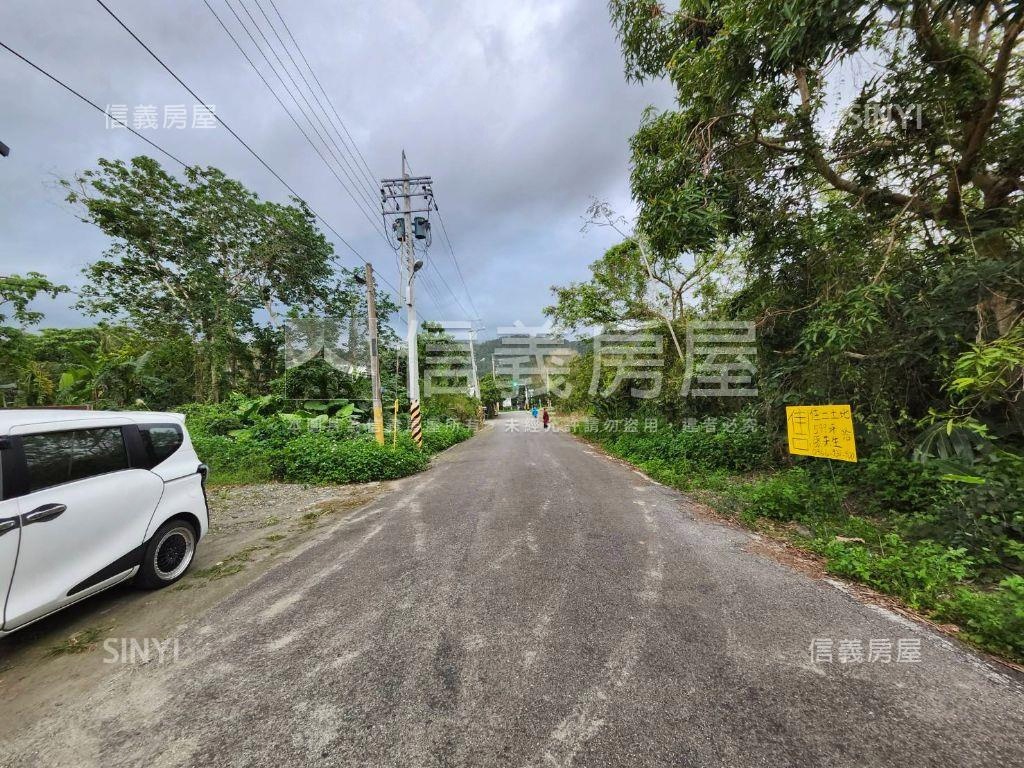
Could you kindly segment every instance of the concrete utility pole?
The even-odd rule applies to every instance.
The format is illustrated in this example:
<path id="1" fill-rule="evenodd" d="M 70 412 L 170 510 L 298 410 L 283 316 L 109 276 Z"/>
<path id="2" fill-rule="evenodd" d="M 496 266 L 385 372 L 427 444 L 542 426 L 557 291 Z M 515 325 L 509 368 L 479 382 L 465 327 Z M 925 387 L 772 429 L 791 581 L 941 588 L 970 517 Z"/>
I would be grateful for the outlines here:
<path id="1" fill-rule="evenodd" d="M 402 156 L 403 206 L 404 234 L 403 245 L 406 254 L 406 261 L 408 273 L 407 294 L 406 298 L 408 318 L 407 340 L 408 348 L 408 394 L 410 401 L 411 430 L 413 439 L 419 447 L 422 447 L 422 429 L 420 420 L 418 355 L 417 332 L 418 332 L 414 300 L 415 254 L 411 207 L 410 184 L 406 155 L 403 149 Z"/>
<path id="2" fill-rule="evenodd" d="M 367 263 L 365 269 L 365 278 L 367 293 L 367 298 L 371 376 L 372 388 L 372 403 L 375 438 L 379 444 L 384 445 L 384 428 L 379 360 L 378 330 L 376 305 L 375 286 L 372 264 Z"/>
<path id="3" fill-rule="evenodd" d="M 406 289 L 406 299 L 408 314 L 408 345 L 409 363 L 408 394 L 411 401 L 418 402 L 419 398 L 417 331 L 417 324 L 415 315 L 414 292 L 415 261 L 414 240 L 412 233 L 411 191 L 406 156 L 403 149 L 402 157 L 403 220 L 404 224 L 403 249 L 405 253 L 408 278 Z"/>
<path id="4" fill-rule="evenodd" d="M 472 375 L 471 396 L 479 397 L 480 391 L 477 367 L 477 362 L 475 356 L 475 347 L 474 345 L 476 328 L 472 325 L 469 330 L 469 340 L 471 356 L 472 370 Z"/>
<path id="5" fill-rule="evenodd" d="M 501 389 L 499 385 L 498 387 L 495 371 L 495 365 L 494 354 L 493 350 L 491 355 L 492 373 L 492 381 L 498 390 L 499 394 L 499 399 L 496 404 L 496 412 L 500 412 L 502 403 L 501 394 Z"/>
<path id="6" fill-rule="evenodd" d="M 398 210 L 388 210 L 388 202 L 401 198 L 401 217 L 394 221 L 393 228 L 400 243 L 404 257 L 404 271 L 407 279 L 405 288 L 408 319 L 407 343 L 408 347 L 408 394 L 410 401 L 410 426 L 413 439 L 420 448 L 423 444 L 419 401 L 420 397 L 417 341 L 418 325 L 415 308 L 414 280 L 416 273 L 423 264 L 415 259 L 415 239 L 426 239 L 429 222 L 421 217 L 416 219 L 415 226 L 412 214 L 416 212 L 429 212 L 433 204 L 432 181 L 429 176 L 415 177 L 410 176 L 404 149 L 402 155 L 402 175 L 398 179 L 382 179 L 382 209 L 385 215 L 394 215 Z M 424 207 L 413 209 L 413 198 L 422 198 L 425 202 Z"/>

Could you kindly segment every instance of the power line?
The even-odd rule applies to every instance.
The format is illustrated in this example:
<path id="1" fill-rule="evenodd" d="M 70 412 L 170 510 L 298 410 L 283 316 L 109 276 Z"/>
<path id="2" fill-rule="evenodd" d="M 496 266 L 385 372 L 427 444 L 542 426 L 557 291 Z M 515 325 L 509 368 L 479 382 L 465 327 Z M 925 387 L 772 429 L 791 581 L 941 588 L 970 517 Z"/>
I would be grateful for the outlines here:
<path id="1" fill-rule="evenodd" d="M 107 13 L 155 60 L 194 98 L 203 105 L 216 120 L 240 143 L 296 198 L 305 202 L 301 195 L 286 181 L 247 143 L 200 97 L 147 45 L 101 0 L 96 0 Z M 306 203 L 315 216 L 365 265 L 371 263 L 364 257 L 318 212 Z M 381 281 L 395 292 L 396 297 L 401 302 L 401 293 L 398 288 L 382 277 Z"/>
<path id="2" fill-rule="evenodd" d="M 351 184 L 352 189 L 341 180 L 327 159 L 298 123 L 293 114 L 270 85 L 234 36 L 210 5 L 208 0 L 203 1 L 247 61 L 319 156 L 329 170 L 390 249 L 398 251 L 390 241 L 382 224 L 378 224 L 375 213 L 377 190 L 375 186 L 366 186 L 355 158 L 306 79 L 276 27 L 258 0 L 254 0 L 258 9 L 334 131 L 342 141 L 343 149 L 339 146 L 286 65 L 256 19 L 246 6 L 244 0 L 239 0 L 239 4 L 294 88 L 294 92 L 284 80 L 278 68 L 270 59 L 229 0 L 223 0 L 228 8 L 285 91 Z M 323 133 L 313 124 L 313 118 L 321 126 Z M 356 198 L 353 189 L 360 194 L 361 200 Z M 296 92 L 306 106 L 299 103 Z"/>
<path id="3" fill-rule="evenodd" d="M 96 0 L 118 24 L 192 96 L 209 110 L 212 116 L 276 179 L 297 199 L 303 201 L 320 221 L 364 264 L 371 263 L 365 258 L 318 212 L 306 203 L 303 197 L 286 181 L 214 111 L 210 110 L 206 102 L 202 99 L 148 46 L 101 0 Z M 382 282 L 394 291 L 400 301 L 401 292 L 382 277 Z M 173 156 L 145 137 L 139 136 L 168 156 Z M 174 159 L 185 167 L 190 167 L 174 157 Z"/>
<path id="4" fill-rule="evenodd" d="M 149 138 L 143 135 L 123 121 L 109 114 L 109 112 L 61 80 L 27 58 L 0 40 L 0 46 L 31 67 L 102 114 L 121 125 L 165 156 L 182 166 L 186 170 L 193 167 Z M 340 241 L 365 263 L 366 261 L 345 239 L 330 223 L 323 219 L 317 212 L 310 208 L 322 223 L 330 229 Z M 297 199 L 302 200 L 300 196 L 292 191 Z M 331 260 L 337 263 L 336 257 Z M 390 286 L 393 290 L 397 291 L 394 286 Z"/>
<path id="5" fill-rule="evenodd" d="M 351 166 L 346 160 L 346 164 L 370 193 L 371 201 L 377 197 L 377 180 L 370 174 L 368 184 L 366 179 L 361 173 L 361 169 L 354 153 L 350 148 L 314 89 L 306 78 L 287 45 L 261 4 L 260 0 L 253 0 L 258 8 L 297 72 L 322 113 L 341 142 L 344 151 L 352 161 Z M 301 50 L 285 24 L 275 5 L 273 8 L 278 18 L 284 26 L 298 53 L 302 56 Z M 306 60 L 307 69 L 312 73 L 312 69 Z M 353 140 L 352 144 L 357 153 L 358 149 Z"/>
<path id="6" fill-rule="evenodd" d="M 445 314 L 441 311 L 445 303 L 440 298 L 438 291 L 429 277 L 424 271 L 420 275 L 420 280 L 426 289 L 431 301 L 440 314 Z"/>
<path id="7" fill-rule="evenodd" d="M 293 114 L 270 85 L 236 38 L 207 0 L 203 0 L 206 6 L 253 69 L 290 118 L 300 132 L 324 163 L 327 168 L 357 206 L 363 216 L 367 218 L 378 234 L 382 234 L 377 226 L 375 217 L 368 216 L 366 210 L 353 192 L 338 175 L 327 158 L 298 122 Z M 312 129 L 324 143 L 330 153 L 330 148 L 284 82 L 280 75 L 228 0 L 224 0 L 227 6 L 260 54 L 277 77 L 286 92 L 306 119 Z"/>
<path id="8" fill-rule="evenodd" d="M 294 115 L 263 75 L 235 36 L 207 0 L 203 2 L 256 74 L 264 84 L 267 89 L 279 104 L 308 143 L 320 157 L 328 169 L 335 177 L 357 205 L 363 210 L 361 206 L 334 171 L 327 159 L 298 122 Z M 245 26 L 232 6 L 225 0 L 226 3 L 239 24 L 248 35 L 269 65 L 269 61 Z M 373 228 L 379 232 L 375 223 Z"/>
<path id="9" fill-rule="evenodd" d="M 445 223 L 442 215 L 435 201 L 435 211 L 438 215 L 444 237 L 450 254 L 461 282 L 474 313 L 474 318 L 479 318 L 480 315 L 473 301 L 471 292 L 468 287 L 446 229 Z"/>
<path id="10" fill-rule="evenodd" d="M 433 303 L 440 314 L 446 314 L 440 310 L 446 307 L 450 307 L 451 303 L 444 300 L 439 290 L 433 285 L 433 281 L 429 280 L 426 270 L 432 269 L 440 282 L 448 292 L 455 304 L 468 316 L 468 311 L 452 290 L 444 276 L 436 266 L 429 253 L 429 249 L 424 245 L 421 250 L 425 270 L 421 273 L 425 285 L 432 298 Z"/>
<path id="11" fill-rule="evenodd" d="M 441 224 L 442 230 L 450 255 L 455 266 L 462 285 L 473 311 L 472 320 L 475 323 L 481 316 L 475 305 L 472 298 L 472 294 L 468 287 L 463 275 L 445 226 L 443 218 L 437 205 L 435 199 L 434 204 L 434 209 L 437 214 Z M 447 281 L 441 277 L 442 282 L 448 290 L 452 297 L 463 311 L 468 315 L 470 314 L 462 304 L 451 289 Z M 440 276 L 440 269 L 430 261 L 429 263 Z"/>
<path id="12" fill-rule="evenodd" d="M 372 187 L 369 196 L 365 187 L 351 177 L 352 166 L 347 159 L 336 154 L 334 149 L 343 156 L 346 154 L 338 145 L 330 135 L 330 131 L 306 97 L 301 88 L 256 19 L 250 12 L 244 0 L 237 0 L 240 6 L 293 86 L 295 91 L 305 104 L 305 109 L 298 103 L 298 99 L 287 86 L 278 71 L 255 42 L 259 50 L 305 118 L 349 180 L 353 187 L 362 197 L 363 201 L 368 203 L 369 208 L 373 211 L 376 194 Z M 296 68 L 290 53 L 258 1 L 254 0 L 258 9 L 271 27 L 271 32 L 275 35 Z M 320 132 L 313 123 L 310 113 L 324 131 Z M 226 4 L 230 5 L 229 0 L 225 0 Z"/>
<path id="13" fill-rule="evenodd" d="M 166 156 L 186 169 L 190 167 L 182 160 L 131 127 L 125 122 L 109 114 L 108 110 L 101 107 L 70 86 L 65 83 L 1 41 L 0 46 L 37 71 L 87 104 L 116 122 Z"/>
<path id="14" fill-rule="evenodd" d="M 20 60 L 94 109 L 121 125 L 160 153 L 181 166 L 186 170 L 192 167 L 184 161 L 152 140 L 138 132 L 125 122 L 109 114 L 109 112 L 72 87 L 6 44 L 0 41 L 0 46 Z M 342 243 L 365 264 L 368 263 L 328 221 L 314 209 L 306 203 L 317 219 L 333 233 L 338 240 Z M 398 307 L 400 316 L 404 313 L 401 307 L 401 293 L 395 286 L 385 279 L 380 279 L 394 292 L 399 301 Z M 293 194 L 298 199 L 305 202 L 289 185 L 274 174 Z M 336 257 L 331 257 L 331 261 L 338 266 L 344 267 Z"/>
<path id="15" fill-rule="evenodd" d="M 314 80 L 320 89 L 361 161 L 375 190 L 378 182 L 378 178 L 369 167 L 363 155 L 333 103 L 310 64 L 278 8 L 274 0 L 269 0 L 271 5 L 293 43 Z"/>
<path id="16" fill-rule="evenodd" d="M 443 310 L 446 305 L 440 298 L 438 291 L 428 279 L 425 270 L 421 269 L 415 273 L 422 282 L 427 293 L 422 295 L 428 299 L 440 317 L 445 314 Z M 416 246 L 414 241 L 412 246 L 414 255 L 416 253 Z"/>
<path id="17" fill-rule="evenodd" d="M 145 50 L 183 87 L 199 102 L 203 105 L 210 114 L 259 162 L 281 183 L 296 197 L 301 199 L 297 192 L 247 143 L 202 99 L 150 48 L 101 0 L 95 1 Z"/>
<path id="18" fill-rule="evenodd" d="M 434 272 L 455 303 L 462 311 L 468 317 L 470 313 L 452 290 L 447 280 L 434 263 L 433 259 L 428 258 L 426 262 L 427 266 L 434 270 Z M 469 318 L 471 319 L 475 321 L 475 318 Z"/>

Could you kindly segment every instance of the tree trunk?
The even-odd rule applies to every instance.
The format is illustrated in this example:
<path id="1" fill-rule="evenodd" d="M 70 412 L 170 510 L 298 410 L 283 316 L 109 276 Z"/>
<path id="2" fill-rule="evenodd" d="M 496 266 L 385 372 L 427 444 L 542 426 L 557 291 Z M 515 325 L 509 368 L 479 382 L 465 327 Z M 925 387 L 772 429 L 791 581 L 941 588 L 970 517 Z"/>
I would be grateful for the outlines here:
<path id="1" fill-rule="evenodd" d="M 209 364 L 210 381 L 211 389 L 211 402 L 216 403 L 220 402 L 222 379 L 222 374 L 224 362 L 220 339 L 214 336 L 211 346 L 211 352 Z"/>
<path id="2" fill-rule="evenodd" d="M 990 340 L 1004 336 L 1011 330 L 1022 311 L 1020 300 L 1011 296 L 1009 283 L 995 285 L 981 285 L 978 306 L 978 322 L 977 337 L 978 341 Z M 993 233 L 978 238 L 975 245 L 979 259 L 983 261 L 995 261 L 1007 267 L 1012 246 L 1006 236 L 1000 233 Z"/>

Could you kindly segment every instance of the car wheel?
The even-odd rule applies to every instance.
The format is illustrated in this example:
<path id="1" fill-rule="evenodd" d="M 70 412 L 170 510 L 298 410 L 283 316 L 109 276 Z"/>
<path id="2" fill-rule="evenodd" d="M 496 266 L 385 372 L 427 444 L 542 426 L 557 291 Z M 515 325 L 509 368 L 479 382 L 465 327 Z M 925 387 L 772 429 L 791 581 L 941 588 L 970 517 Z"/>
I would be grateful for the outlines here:
<path id="1" fill-rule="evenodd" d="M 195 530 L 192 525 L 183 520 L 171 520 L 159 528 L 146 547 L 136 582 L 140 586 L 151 589 L 165 587 L 180 579 L 190 566 L 195 554 L 197 538 Z"/>

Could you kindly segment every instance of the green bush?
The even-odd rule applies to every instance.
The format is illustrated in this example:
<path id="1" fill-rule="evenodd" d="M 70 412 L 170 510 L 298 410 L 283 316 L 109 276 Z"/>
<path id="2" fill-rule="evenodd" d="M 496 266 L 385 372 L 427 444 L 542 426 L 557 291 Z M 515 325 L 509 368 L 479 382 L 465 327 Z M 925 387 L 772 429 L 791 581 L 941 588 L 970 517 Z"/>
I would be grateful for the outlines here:
<path id="1" fill-rule="evenodd" d="M 424 440 L 424 450 L 431 454 L 440 452 L 472 436 L 474 432 L 469 428 L 461 424 L 446 424 L 442 425 L 430 426 L 424 430 L 423 436 Z"/>
<path id="2" fill-rule="evenodd" d="M 422 415 L 425 420 L 441 420 L 450 418 L 464 422 L 477 419 L 481 404 L 479 400 L 464 394 L 449 393 L 431 395 L 422 401 Z"/>
<path id="3" fill-rule="evenodd" d="M 271 481 L 274 473 L 273 454 L 266 445 L 254 441 L 241 441 L 220 435 L 205 435 L 192 433 L 192 442 L 200 460 L 210 468 L 210 483 L 215 484 L 234 484 Z"/>
<path id="4" fill-rule="evenodd" d="M 246 429 L 244 439 L 258 442 L 273 451 L 282 451 L 290 441 L 296 438 L 302 431 L 302 424 L 291 424 L 275 415 L 270 417 L 257 417 L 252 426 Z"/>
<path id="5" fill-rule="evenodd" d="M 687 467 L 710 470 L 723 469 L 742 472 L 765 467 L 770 463 L 769 444 L 765 432 L 759 427 L 747 428 L 738 420 L 720 419 L 718 429 L 711 431 L 698 428 L 681 429 L 664 425 L 655 431 L 616 432 L 604 430 L 590 434 L 582 424 L 573 429 L 576 433 L 599 441 L 616 455 L 636 463 L 657 459 L 668 462 L 685 462 Z"/>
<path id="6" fill-rule="evenodd" d="M 378 444 L 371 438 L 339 440 L 323 433 L 305 433 L 290 441 L 285 448 L 283 458 L 283 479 L 298 482 L 321 483 L 350 483 L 399 478 L 425 469 L 430 461 L 426 452 L 417 450 L 404 441 L 396 447 Z"/>
<path id="7" fill-rule="evenodd" d="M 971 466 L 969 474 L 950 473 L 944 476 L 945 483 L 951 487 L 946 502 L 935 506 L 937 520 L 945 525 L 947 537 L 966 547 L 990 564 L 1005 562 L 1018 571 L 1024 564 L 1022 545 L 1024 538 L 1024 455 L 996 449 Z"/>
<path id="8" fill-rule="evenodd" d="M 183 406 L 179 409 L 186 417 L 186 424 L 192 436 L 203 436 L 226 435 L 231 431 L 245 426 L 233 407 L 225 404 L 205 404 L 194 403 Z"/>
<path id="9" fill-rule="evenodd" d="M 884 536 L 876 549 L 864 543 L 835 540 L 829 542 L 821 548 L 827 558 L 827 567 L 830 572 L 843 577 L 861 581 L 883 592 L 898 596 L 915 609 L 933 610 L 950 597 L 958 584 L 974 574 L 974 565 L 963 548 L 951 548 L 929 540 L 908 542 L 897 534 L 891 533 Z"/>
<path id="10" fill-rule="evenodd" d="M 402 477 L 425 468 L 430 456 L 470 437 L 473 431 L 459 423 L 429 425 L 424 431 L 424 450 L 417 449 L 407 434 L 402 436 L 396 447 L 378 445 L 364 434 L 354 432 L 350 420 L 355 408 L 344 401 L 303 403 L 311 412 L 280 413 L 283 401 L 273 394 L 259 398 L 233 396 L 229 404 L 209 405 L 192 404 L 183 408 L 197 453 L 211 469 L 211 483 L 264 482 L 272 479 L 317 483 L 361 482 Z"/>
<path id="11" fill-rule="evenodd" d="M 636 463 L 639 468 L 651 477 L 661 483 L 684 490 L 690 489 L 689 482 L 693 476 L 694 470 L 683 458 L 672 461 L 660 458 L 652 458 L 645 461 L 635 457 L 621 456 Z"/>
<path id="12" fill-rule="evenodd" d="M 1024 661 L 1024 577 L 1015 575 L 1002 580 L 996 589 L 984 592 L 964 587 L 956 590 L 953 596 L 940 607 L 937 615 L 942 619 L 955 622 L 965 629 L 968 640 L 1018 661 Z"/>
<path id="13" fill-rule="evenodd" d="M 895 449 L 879 449 L 870 453 L 855 464 L 840 465 L 840 472 L 845 482 L 864 491 L 861 502 L 873 514 L 887 515 L 891 513 L 904 514 L 913 514 L 929 508 L 941 501 L 945 495 L 939 478 L 942 473 L 933 467 L 912 460 L 895 452 Z"/>
<path id="14" fill-rule="evenodd" d="M 803 521 L 841 513 L 842 491 L 829 481 L 817 480 L 803 467 L 795 467 L 788 470 L 774 474 L 745 486 L 736 492 L 745 505 L 749 514 L 780 521 Z"/>

